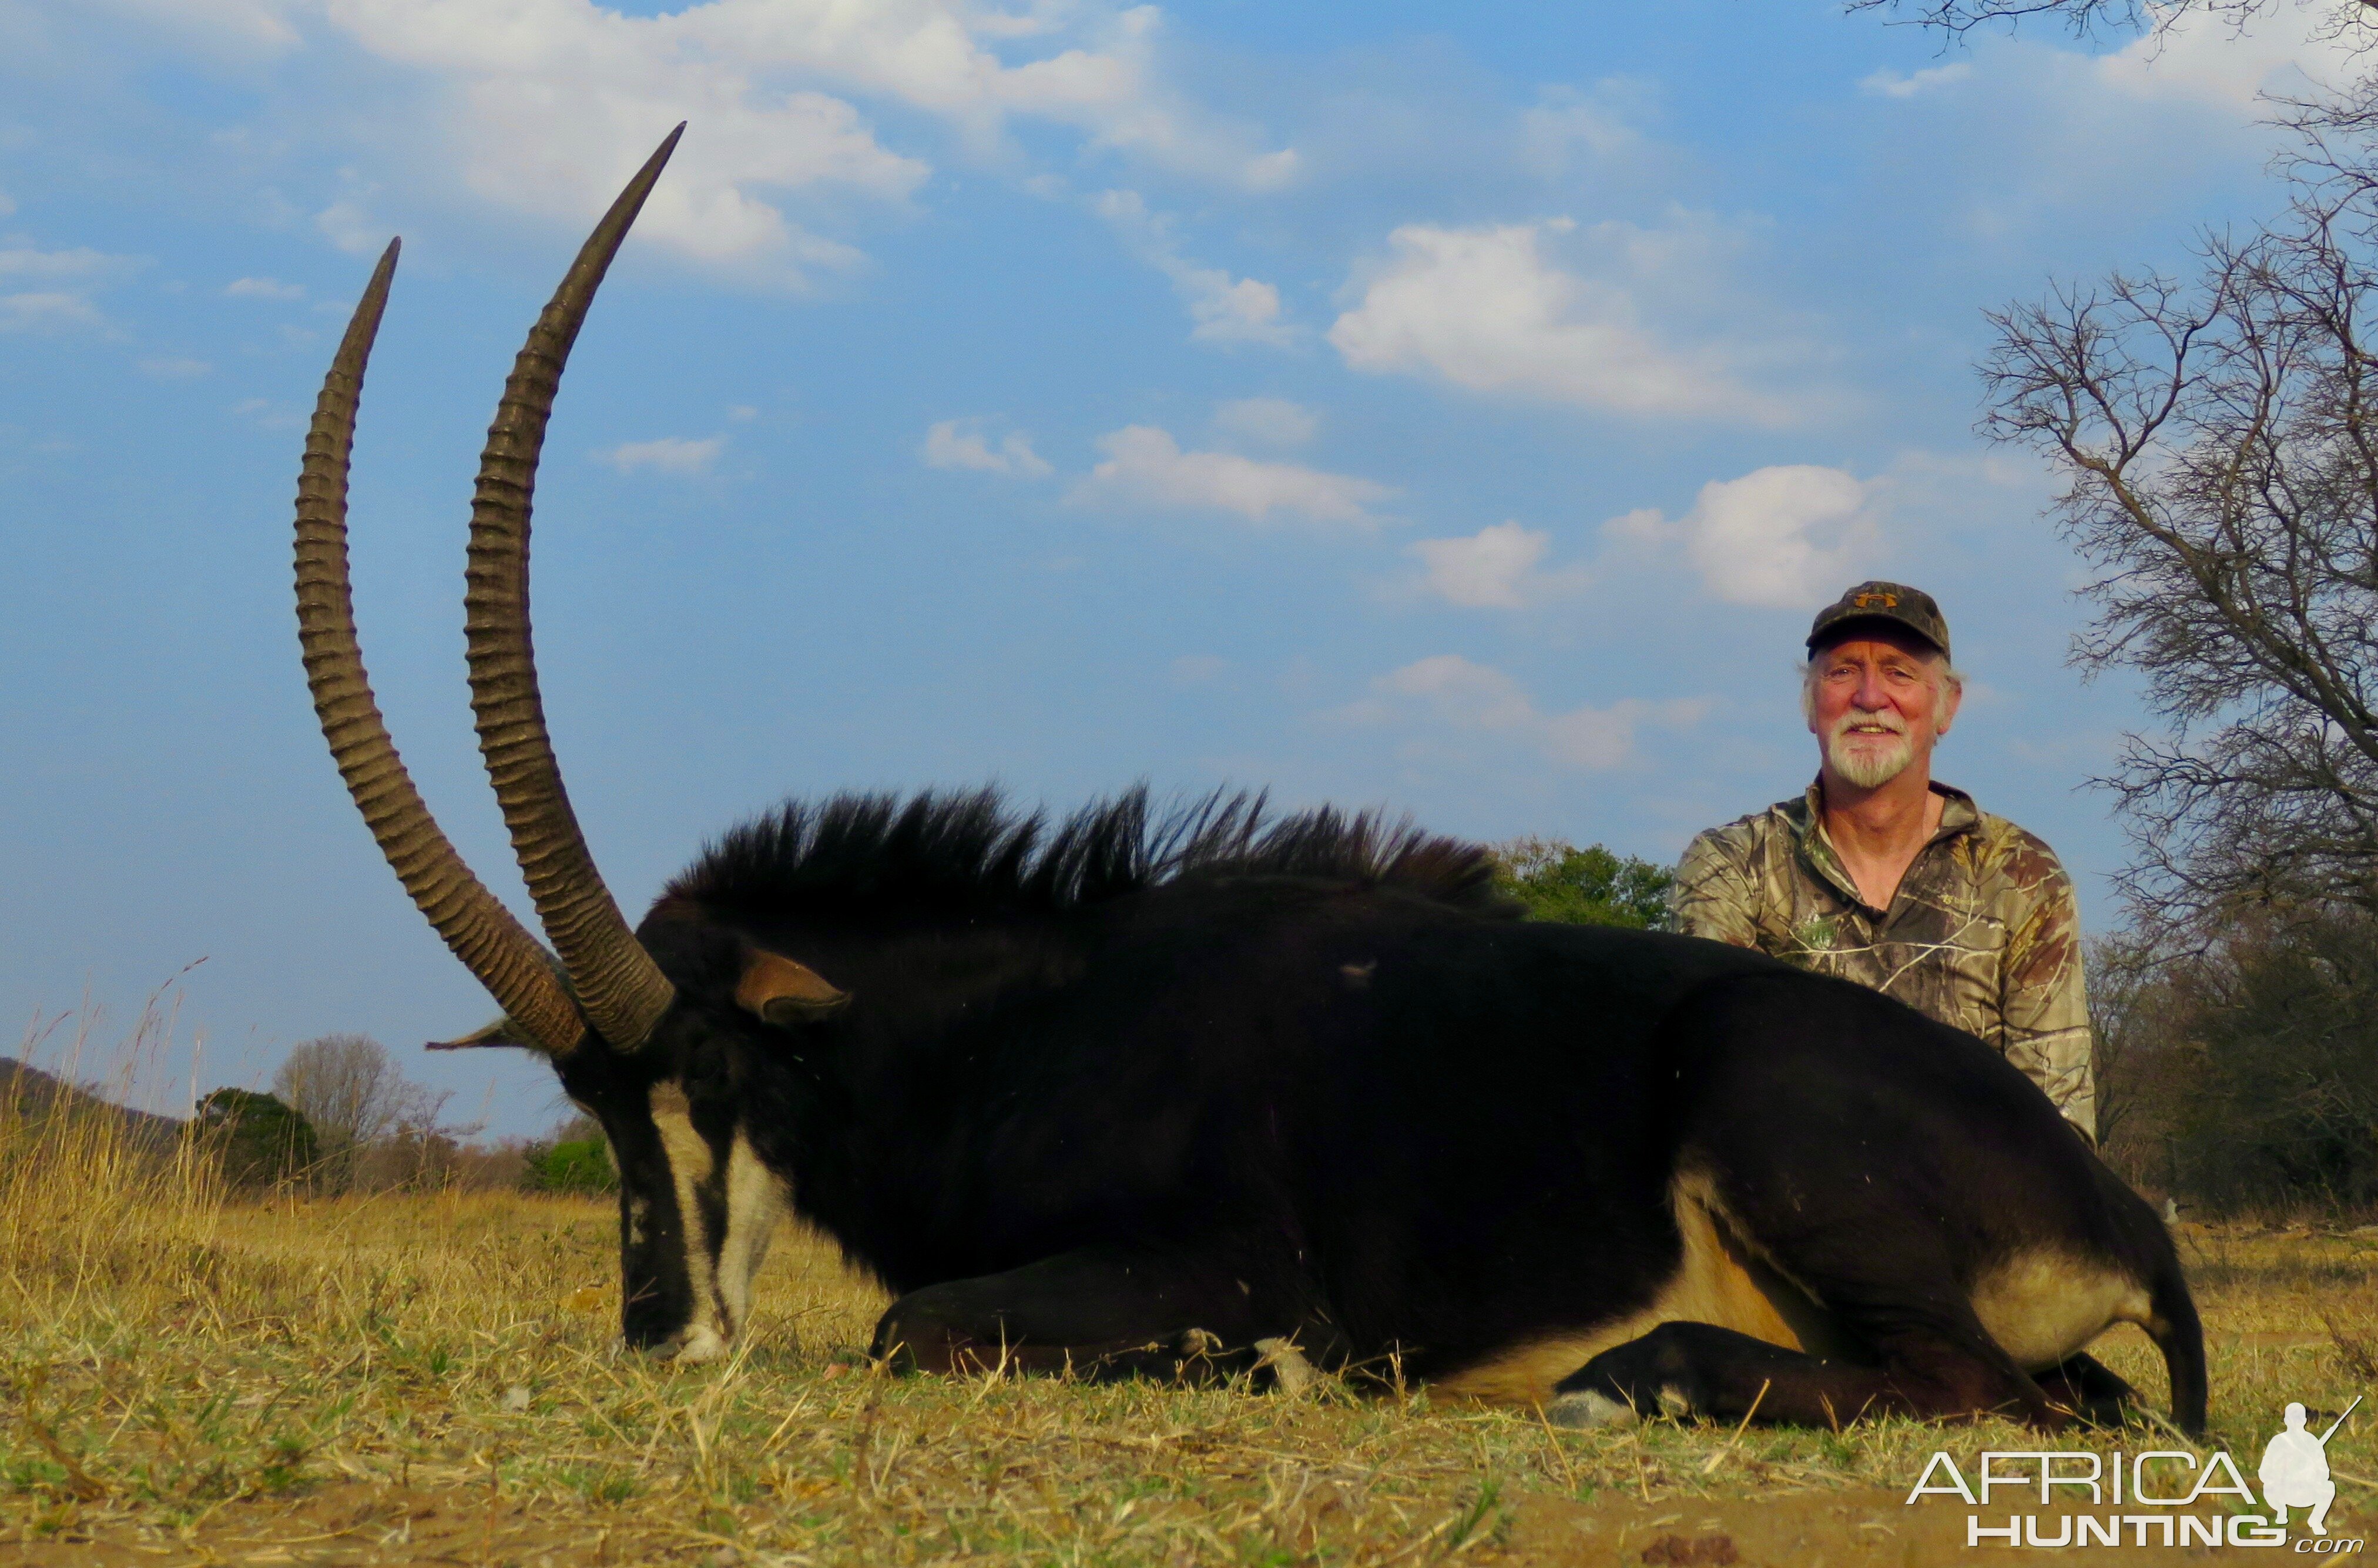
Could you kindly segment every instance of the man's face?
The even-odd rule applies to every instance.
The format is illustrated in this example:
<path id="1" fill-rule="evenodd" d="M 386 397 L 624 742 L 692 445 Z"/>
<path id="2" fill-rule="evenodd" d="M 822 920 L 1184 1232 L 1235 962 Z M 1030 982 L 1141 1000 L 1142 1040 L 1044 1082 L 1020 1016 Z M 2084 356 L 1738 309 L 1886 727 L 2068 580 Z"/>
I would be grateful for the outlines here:
<path id="1" fill-rule="evenodd" d="M 1916 638 L 1880 631 L 1861 633 L 1827 647 L 1814 656 L 1808 727 L 1820 739 L 1828 772 L 1860 788 L 1877 788 L 1916 765 L 1928 777 L 1928 761 L 1937 737 L 1948 731 L 1958 704 L 1959 691 L 1944 683 L 1941 656 Z"/>

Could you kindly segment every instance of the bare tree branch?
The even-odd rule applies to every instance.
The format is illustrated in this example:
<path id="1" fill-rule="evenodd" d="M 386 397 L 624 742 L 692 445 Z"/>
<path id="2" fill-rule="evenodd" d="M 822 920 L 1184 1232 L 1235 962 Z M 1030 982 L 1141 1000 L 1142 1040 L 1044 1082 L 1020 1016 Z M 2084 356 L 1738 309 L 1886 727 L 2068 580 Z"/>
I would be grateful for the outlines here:
<path id="1" fill-rule="evenodd" d="M 2303 148 L 2281 165 L 2292 197 L 2285 218 L 2244 236 L 2205 235 L 2193 281 L 2121 273 L 1991 315 L 1997 342 L 1983 363 L 1986 435 L 2043 451 L 2067 482 L 2054 512 L 2066 537 L 2097 572 L 2085 590 L 2098 612 L 2073 652 L 2084 670 L 2135 669 L 2167 732 L 2132 737 L 2109 778 L 2139 852 L 2123 887 L 2143 913 L 2187 920 L 2251 901 L 2340 900 L 2378 913 L 2378 385 L 2368 328 L 2378 303 L 2378 91 L 2373 85 L 2346 103 L 2288 105 Z"/>
<path id="2" fill-rule="evenodd" d="M 2164 30 L 2191 17 L 2210 15 L 2240 30 L 2260 14 L 2279 8 L 2279 0 L 2167 0 L 2151 6 L 2143 0 L 1844 0 L 1847 13 L 1879 12 L 1902 24 L 1930 28 L 1955 41 L 1976 29 L 2001 23 L 2012 32 L 2034 18 L 2055 19 L 2075 37 Z M 2333 0 L 2334 12 L 2324 36 L 2339 37 L 2357 32 L 2378 8 L 2378 0 Z"/>
<path id="3" fill-rule="evenodd" d="M 303 1115 L 318 1138 L 323 1161 L 333 1182 L 343 1182 L 352 1173 L 360 1150 L 398 1132 L 432 1133 L 448 1095 L 404 1080 L 382 1045 L 364 1035 L 331 1035 L 295 1046 L 273 1079 L 274 1094 Z"/>

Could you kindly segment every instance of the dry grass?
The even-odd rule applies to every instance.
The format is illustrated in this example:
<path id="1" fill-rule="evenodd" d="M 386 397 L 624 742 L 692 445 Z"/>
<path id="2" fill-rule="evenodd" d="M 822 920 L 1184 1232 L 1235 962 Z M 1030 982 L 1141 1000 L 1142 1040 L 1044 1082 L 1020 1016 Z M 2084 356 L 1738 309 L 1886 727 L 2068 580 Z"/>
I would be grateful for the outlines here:
<path id="1" fill-rule="evenodd" d="M 1545 1519 L 1579 1531 L 1715 1525 L 1746 1497 L 1873 1500 L 1905 1490 L 1928 1453 L 2033 1446 L 2016 1428 L 1882 1422 L 1844 1431 L 1733 1431 L 1659 1421 L 1635 1433 L 1555 1433 L 1532 1416 L 1323 1385 L 1303 1397 L 1035 1379 L 904 1380 L 876 1375 L 859 1354 L 883 1298 L 813 1238 L 787 1236 L 764 1273 L 753 1329 L 730 1365 L 680 1370 L 615 1353 L 614 1214 L 598 1203 L 490 1193 L 229 1203 L 198 1160 L 136 1158 L 102 1119 L 29 1120 L 0 1110 L 0 1562 L 239 1561 L 1418 1563 L 1447 1560 L 1579 1560 L 1543 1546 Z M 2190 1227 L 2186 1234 L 2211 1334 L 2216 1445 L 2256 1454 L 2285 1399 L 2341 1409 L 2378 1357 L 2378 1232 Z M 2126 1329 L 2100 1347 L 2108 1361 L 2159 1397 L 2163 1381 L 2144 1338 Z M 1838 1508 L 1809 1529 L 1871 1545 L 1892 1525 Z M 2367 1468 L 2360 1414 L 2337 1445 L 2339 1471 Z"/>

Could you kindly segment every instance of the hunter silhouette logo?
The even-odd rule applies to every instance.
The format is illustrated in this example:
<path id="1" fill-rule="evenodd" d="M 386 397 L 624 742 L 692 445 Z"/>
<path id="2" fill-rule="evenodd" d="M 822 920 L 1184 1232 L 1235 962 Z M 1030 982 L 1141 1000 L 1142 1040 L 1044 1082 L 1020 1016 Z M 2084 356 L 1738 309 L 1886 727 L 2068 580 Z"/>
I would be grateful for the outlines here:
<path id="1" fill-rule="evenodd" d="M 2359 1395 L 2323 1431 L 2307 1430 L 2307 1411 L 2300 1402 L 2285 1406 L 2283 1428 L 2266 1445 L 2257 1472 L 2264 1513 L 2257 1513 L 2256 1490 L 2228 1451 L 2201 1453 L 2183 1449 L 2020 1451 L 1981 1453 L 1970 1478 L 1948 1452 L 1934 1452 L 1904 1502 L 1911 1507 L 1935 1498 L 1954 1498 L 1967 1506 L 1965 1545 L 2024 1548 L 2287 1548 L 2292 1555 L 2358 1555 L 2367 1540 L 2330 1537 L 2326 1516 L 2337 1494 L 2325 1447 L 2362 1401 Z M 2289 1510 L 2305 1510 L 2300 1524 L 2310 1533 L 2289 1541 Z"/>
<path id="2" fill-rule="evenodd" d="M 2324 1518 L 2336 1497 L 2336 1485 L 2330 1476 L 2325 1445 L 2361 1400 L 2360 1395 L 2317 1437 L 2306 1430 L 2306 1410 L 2302 1403 L 2288 1403 L 2284 1411 L 2284 1429 L 2268 1442 L 2257 1474 L 2275 1525 L 2287 1525 L 2288 1508 L 2310 1509 L 2306 1523 L 2316 1537 L 2327 1535 Z"/>

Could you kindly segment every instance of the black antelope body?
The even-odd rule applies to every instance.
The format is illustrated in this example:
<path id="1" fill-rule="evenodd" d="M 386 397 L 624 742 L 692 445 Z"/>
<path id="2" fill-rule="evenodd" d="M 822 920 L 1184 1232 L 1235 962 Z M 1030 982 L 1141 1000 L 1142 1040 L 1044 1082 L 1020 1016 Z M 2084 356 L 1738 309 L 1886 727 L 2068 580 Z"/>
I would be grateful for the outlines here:
<path id="1" fill-rule="evenodd" d="M 2141 1323 L 2163 1348 L 2180 1425 L 2202 1427 L 2206 1394 L 2199 1322 L 2166 1230 L 2020 1073 L 1982 1045 L 1880 996 L 1726 947 L 1665 935 L 1524 923 L 1495 895 L 1479 849 L 1323 810 L 1266 822 L 1257 801 L 1219 797 L 1160 821 L 1135 793 L 1050 827 L 979 793 L 788 805 L 717 840 L 631 930 L 600 880 L 570 808 L 539 705 L 526 596 L 531 485 L 563 362 L 604 271 L 675 143 L 673 134 L 599 224 L 520 353 L 488 437 L 473 509 L 466 602 L 471 692 L 482 749 L 551 953 L 514 921 L 461 862 L 406 778 L 365 680 L 348 597 L 344 498 L 355 402 L 397 257 L 392 243 L 356 310 L 318 404 L 298 494 L 297 592 L 306 666 L 326 736 L 351 791 L 407 892 L 506 1014 L 474 1040 L 538 1049 L 609 1135 L 622 1175 L 623 1335 L 631 1344 L 696 1359 L 720 1354 L 745 1319 L 751 1277 L 779 1217 L 799 1212 L 894 1291 L 875 1348 L 901 1364 L 951 1371 L 995 1361 L 1099 1375 L 1395 1362 L 1451 1393 L 1548 1405 L 1558 1419 L 1622 1419 L 1661 1408 L 1791 1422 L 2004 1411 L 2048 1427 L 2127 1395 L 2082 1348 L 2115 1322 Z"/>

